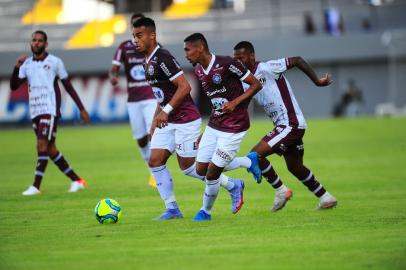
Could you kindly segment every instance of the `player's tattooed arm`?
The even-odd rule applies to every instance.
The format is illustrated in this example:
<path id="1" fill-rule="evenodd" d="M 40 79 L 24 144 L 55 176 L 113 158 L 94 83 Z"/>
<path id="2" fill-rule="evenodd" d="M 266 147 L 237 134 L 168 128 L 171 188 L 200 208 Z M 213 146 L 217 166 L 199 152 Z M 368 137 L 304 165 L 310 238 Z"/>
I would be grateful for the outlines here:
<path id="1" fill-rule="evenodd" d="M 319 78 L 313 69 L 302 57 L 298 56 L 294 57 L 292 57 L 288 58 L 288 64 L 289 62 L 288 68 L 296 67 L 298 68 L 308 76 L 313 82 L 316 86 L 325 86 L 330 85 L 333 81 L 330 74 L 326 73 L 323 77 Z"/>
<path id="2" fill-rule="evenodd" d="M 20 86 L 25 80 L 26 79 L 20 79 L 19 76 L 19 69 L 23 63 L 24 63 L 27 58 L 27 56 L 23 55 L 18 58 L 13 71 L 12 75 L 10 79 L 10 87 L 12 91 L 17 90 Z"/>
<path id="3" fill-rule="evenodd" d="M 234 111 L 237 106 L 244 101 L 253 97 L 258 91 L 262 89 L 262 86 L 260 82 L 256 79 L 254 75 L 250 73 L 247 78 L 243 79 L 245 80 L 243 81 L 249 85 L 249 87 L 244 93 L 233 100 L 230 101 L 224 104 L 222 111 L 226 113 L 230 113 Z"/>
<path id="4" fill-rule="evenodd" d="M 118 84 L 118 75 L 120 68 L 120 66 L 116 65 L 113 64 L 110 71 L 109 75 L 110 81 L 110 83 L 114 86 Z"/>

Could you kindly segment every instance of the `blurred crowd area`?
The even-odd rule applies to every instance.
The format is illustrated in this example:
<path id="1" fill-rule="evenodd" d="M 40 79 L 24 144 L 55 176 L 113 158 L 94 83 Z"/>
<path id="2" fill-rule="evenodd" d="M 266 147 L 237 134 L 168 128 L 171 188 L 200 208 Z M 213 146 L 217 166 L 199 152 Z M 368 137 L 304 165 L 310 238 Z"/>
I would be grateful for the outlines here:
<path id="1" fill-rule="evenodd" d="M 114 88 L 108 83 L 107 76 L 115 49 L 123 41 L 131 38 L 130 16 L 134 13 L 143 13 L 156 21 L 158 41 L 173 53 L 184 69 L 193 87 L 193 96 L 204 114 L 209 113 L 210 107 L 204 95 L 200 92 L 190 64 L 185 60 L 183 50 L 183 39 L 194 32 L 202 32 L 206 37 L 212 51 L 218 54 L 231 55 L 233 46 L 240 40 L 249 40 L 255 45 L 258 61 L 298 55 L 310 62 L 319 75 L 329 71 L 333 76 L 334 84 L 322 89 L 315 87 L 304 74 L 296 70 L 288 71 L 287 76 L 307 117 L 350 117 L 376 115 L 406 115 L 406 79 L 403 75 L 406 69 L 406 1 L 400 0 L 182 0 L 0 0 L 0 60 L 0 123 L 26 122 L 28 118 L 26 102 L 27 94 L 23 91 L 11 93 L 7 82 L 18 55 L 30 53 L 29 41 L 33 30 L 41 29 L 47 32 L 49 39 L 49 50 L 63 59 L 77 89 L 90 109 L 93 119 L 102 122 L 126 121 L 127 117 L 125 108 L 126 82 L 123 74 L 118 88 Z M 66 121 L 73 121 L 79 117 L 70 101 L 64 98 L 62 110 Z M 254 104 L 250 111 L 256 116 L 263 116 L 262 110 Z"/>

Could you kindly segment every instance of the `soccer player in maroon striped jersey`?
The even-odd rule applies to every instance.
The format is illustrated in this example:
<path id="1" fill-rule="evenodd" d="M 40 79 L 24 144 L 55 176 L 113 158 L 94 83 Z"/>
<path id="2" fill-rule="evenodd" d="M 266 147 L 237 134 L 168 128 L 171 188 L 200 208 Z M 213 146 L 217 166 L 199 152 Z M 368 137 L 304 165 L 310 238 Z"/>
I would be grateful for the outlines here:
<path id="1" fill-rule="evenodd" d="M 113 60 L 110 75 L 110 80 L 113 86 L 118 84 L 118 74 L 121 64 L 123 64 L 127 80 L 128 97 L 127 106 L 133 138 L 137 140 L 142 156 L 147 164 L 150 156 L 150 142 L 149 133 L 157 103 L 152 91 L 151 87 L 146 80 L 145 73 L 143 65 L 145 54 L 136 50 L 136 46 L 132 38 L 121 43 L 117 49 Z M 131 18 L 131 27 L 135 21 L 145 16 L 142 14 L 133 14 Z M 155 181 L 152 172 L 149 181 L 150 186 L 155 187 Z"/>
<path id="2" fill-rule="evenodd" d="M 272 154 L 277 154 L 284 157 L 288 170 L 298 179 L 316 196 L 320 199 L 317 209 L 324 209 L 331 208 L 337 205 L 337 201 L 321 184 L 310 170 L 303 164 L 304 146 L 302 139 L 307 127 L 304 116 L 294 96 L 292 88 L 284 75 L 286 70 L 296 67 L 306 74 L 313 82 L 317 86 L 321 87 L 329 85 L 333 82 L 329 73 L 319 78 L 310 65 L 300 57 L 293 57 L 261 62 L 255 60 L 255 51 L 253 45 L 247 41 L 241 41 L 234 48 L 234 57 L 242 62 L 255 76 L 263 84 L 263 89 L 254 96 L 255 100 L 263 107 L 267 115 L 271 118 L 275 128 L 259 142 L 246 157 L 236 158 L 231 162 L 226 170 L 244 167 L 254 174 L 254 178 L 260 183 L 262 174 L 276 191 L 272 211 L 277 211 L 283 208 L 288 200 L 292 197 L 292 191 L 284 185 L 266 157 Z"/>
<path id="3" fill-rule="evenodd" d="M 40 194 L 40 186 L 49 158 L 50 157 L 58 168 L 67 176 L 71 179 L 72 183 L 68 192 L 76 192 L 86 187 L 86 182 L 74 172 L 62 154 L 57 148 L 55 144 L 58 120 L 61 116 L 60 110 L 61 100 L 61 93 L 57 83 L 59 79 L 80 110 L 80 117 L 84 122 L 89 123 L 89 116 L 75 90 L 69 80 L 67 72 L 61 59 L 47 52 L 47 36 L 45 32 L 38 30 L 33 33 L 31 43 L 32 57 L 20 56 L 17 61 L 10 82 L 10 86 L 12 90 L 18 89 L 21 84 L 28 81 L 29 103 L 30 110 L 34 131 L 37 137 L 37 144 L 38 158 L 33 185 L 23 192 L 23 195 L 33 195 Z"/>
<path id="4" fill-rule="evenodd" d="M 195 73 L 201 85 L 202 89 L 210 99 L 212 103 L 212 112 L 210 116 L 208 125 L 205 130 L 199 144 L 198 154 L 196 160 L 197 174 L 205 176 L 206 186 L 203 197 L 203 205 L 199 212 L 194 216 L 194 221 L 206 221 L 211 219 L 211 210 L 218 194 L 220 183 L 219 178 L 223 170 L 237 154 L 240 144 L 246 133 L 250 125 L 248 112 L 247 110 L 250 99 L 261 89 L 261 84 L 239 61 L 227 56 L 223 56 L 215 55 L 210 52 L 206 39 L 201 33 L 194 33 L 184 39 L 184 50 L 187 58 L 195 67 Z M 241 82 L 245 82 L 249 85 L 248 89 L 244 92 Z"/>
<path id="5" fill-rule="evenodd" d="M 146 77 L 153 90 L 155 96 L 158 102 L 151 130 L 151 154 L 149 165 L 154 175 L 159 193 L 166 206 L 166 210 L 157 220 L 175 219 L 183 217 L 176 200 L 173 188 L 174 183 L 166 164 L 172 153 L 176 152 L 179 166 L 184 174 L 203 181 L 204 177 L 196 173 L 195 159 L 197 152 L 198 139 L 200 134 L 201 120 L 200 114 L 190 95 L 191 87 L 186 79 L 183 71 L 174 57 L 157 43 L 155 22 L 149 18 L 141 18 L 134 23 L 133 33 L 138 50 L 146 54 L 145 64 Z M 232 211 L 235 215 L 241 207 L 243 181 L 238 179 L 230 179 L 221 173 L 220 178 L 220 185 L 229 191 L 232 202 Z"/>

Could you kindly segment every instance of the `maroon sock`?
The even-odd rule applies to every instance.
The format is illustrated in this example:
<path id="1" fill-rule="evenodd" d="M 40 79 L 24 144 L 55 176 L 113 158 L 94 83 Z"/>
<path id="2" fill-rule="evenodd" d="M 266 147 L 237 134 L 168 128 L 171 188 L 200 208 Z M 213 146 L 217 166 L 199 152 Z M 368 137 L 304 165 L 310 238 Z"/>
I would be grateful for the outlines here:
<path id="1" fill-rule="evenodd" d="M 269 161 L 266 159 L 264 158 L 259 160 L 259 167 L 261 168 L 262 174 L 267 180 L 268 183 L 271 184 L 274 189 L 276 189 L 280 187 L 283 183 L 279 177 L 276 173 Z"/>
<path id="2" fill-rule="evenodd" d="M 80 178 L 73 170 L 69 165 L 62 154 L 63 153 L 58 152 L 55 156 L 51 157 L 54 163 L 59 169 L 61 171 L 73 181 L 76 181 L 80 179 Z"/>
<path id="3" fill-rule="evenodd" d="M 308 173 L 309 172 L 307 177 L 301 180 L 302 179 L 299 179 L 306 187 L 318 197 L 320 197 L 326 193 L 326 191 L 322 185 L 318 182 L 312 172 L 309 169 Z"/>
<path id="4" fill-rule="evenodd" d="M 49 156 L 48 158 L 48 156 L 47 152 L 38 152 L 38 155 L 36 168 L 33 186 L 34 186 L 39 189 L 40 189 L 41 182 L 47 166 Z"/>

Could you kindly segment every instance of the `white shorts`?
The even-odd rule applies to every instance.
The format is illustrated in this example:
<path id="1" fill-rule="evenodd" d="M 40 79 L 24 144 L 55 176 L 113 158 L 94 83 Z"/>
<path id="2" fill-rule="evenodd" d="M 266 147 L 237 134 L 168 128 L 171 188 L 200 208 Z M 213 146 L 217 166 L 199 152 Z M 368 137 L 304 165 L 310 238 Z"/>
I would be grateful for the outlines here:
<path id="1" fill-rule="evenodd" d="M 155 111 L 157 107 L 157 101 L 154 99 L 149 99 L 141 101 L 133 102 L 127 102 L 127 108 L 131 127 L 134 140 L 135 139 L 140 139 L 148 135 L 149 133 Z"/>
<path id="2" fill-rule="evenodd" d="M 166 127 L 160 129 L 156 128 L 153 135 L 151 139 L 151 149 L 166 149 L 172 153 L 176 150 L 177 154 L 182 157 L 196 157 L 197 153 L 197 142 L 200 132 L 202 120 L 200 118 L 191 122 L 180 124 L 169 123 Z"/>
<path id="3" fill-rule="evenodd" d="M 247 132 L 233 133 L 223 132 L 212 128 L 207 126 L 204 132 L 200 142 L 197 156 L 196 161 L 198 162 L 207 163 L 212 162 L 217 166 L 223 168 L 227 166 L 235 157 L 238 151 L 239 151 L 240 145 Z"/>

